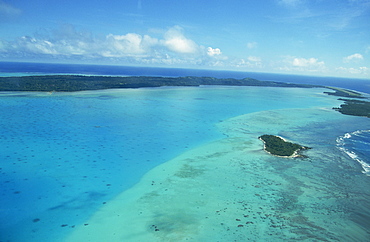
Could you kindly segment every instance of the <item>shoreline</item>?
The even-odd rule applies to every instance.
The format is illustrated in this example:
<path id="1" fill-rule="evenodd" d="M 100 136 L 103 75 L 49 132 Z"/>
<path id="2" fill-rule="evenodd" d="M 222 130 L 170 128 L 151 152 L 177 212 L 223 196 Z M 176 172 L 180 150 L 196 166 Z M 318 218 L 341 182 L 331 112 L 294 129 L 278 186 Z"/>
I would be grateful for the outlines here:
<path id="1" fill-rule="evenodd" d="M 257 138 L 262 141 L 264 144 L 264 151 L 270 154 L 271 155 L 278 157 L 287 158 L 295 158 L 299 157 L 304 158 L 308 158 L 305 156 L 300 154 L 301 151 L 304 150 L 311 149 L 311 148 L 293 143 L 288 141 L 282 137 L 277 135 L 263 135 Z M 282 151 L 283 150 L 276 150 L 276 152 L 276 153 L 271 152 L 269 151 L 268 150 L 268 143 L 261 137 L 264 136 L 272 136 L 284 141 L 277 145 L 279 145 L 280 149 L 283 149 L 285 144 L 299 146 L 299 148 L 295 149 L 292 153 L 291 155 L 281 155 L 275 154 Z"/>
<path id="2" fill-rule="evenodd" d="M 48 92 L 52 91 L 63 92 L 70 92 L 90 90 L 96 90 L 122 88 L 162 87 L 163 86 L 189 86 L 212 85 L 243 86 L 257 86 L 280 87 L 311 88 L 325 88 L 324 86 L 303 84 L 297 84 L 272 81 L 262 81 L 251 78 L 244 78 L 242 79 L 228 78 L 200 77 L 192 76 L 168 77 L 158 76 L 109 76 L 95 75 L 91 76 L 83 75 L 35 75 L 37 76 L 0 77 L 0 91 L 39 91 Z"/>
<path id="3" fill-rule="evenodd" d="M 300 151 L 298 150 L 294 151 L 294 153 L 292 155 L 288 156 L 282 156 L 274 154 L 266 150 L 266 142 L 260 138 L 257 138 L 262 141 L 264 145 L 263 150 L 269 154 L 273 156 L 284 158 L 295 158 L 300 157 L 298 153 Z M 276 136 L 281 138 L 283 139 L 282 137 L 278 136 Z M 285 138 L 284 141 L 286 141 Z"/>
<path id="4" fill-rule="evenodd" d="M 269 81 L 262 81 L 252 78 L 245 78 L 241 79 L 188 76 L 171 77 L 157 76 L 115 76 L 93 75 L 44 75 L 18 76 L 0 77 L 0 92 L 20 91 L 31 92 L 45 92 L 49 94 L 56 92 L 71 92 L 116 89 L 130 89 L 176 86 L 187 87 L 194 87 L 214 85 L 221 86 L 245 86 L 299 88 L 326 88 L 335 92 L 324 91 L 325 94 L 335 96 L 350 98 L 355 98 L 363 100 L 368 100 L 369 98 L 362 95 L 361 93 L 346 89 L 327 86 L 308 84 L 298 84 L 285 82 Z M 338 99 L 345 102 L 338 107 L 333 107 L 333 109 L 345 115 L 362 116 L 370 118 L 370 102 L 366 101 L 361 101 L 354 99 L 342 99 Z"/>

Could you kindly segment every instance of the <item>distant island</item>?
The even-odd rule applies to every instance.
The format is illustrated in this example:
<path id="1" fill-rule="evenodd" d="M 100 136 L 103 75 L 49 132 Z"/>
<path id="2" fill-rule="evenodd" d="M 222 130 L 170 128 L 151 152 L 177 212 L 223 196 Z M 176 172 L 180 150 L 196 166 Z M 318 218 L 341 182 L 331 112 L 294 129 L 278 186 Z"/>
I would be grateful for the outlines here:
<path id="1" fill-rule="evenodd" d="M 347 115 L 358 116 L 366 117 L 370 118 L 370 102 L 365 101 L 361 100 L 351 99 L 343 99 L 341 98 L 337 100 L 340 100 L 345 102 L 345 103 L 340 105 L 340 107 L 338 108 L 333 108 L 333 109 L 338 111 L 343 114 Z"/>
<path id="2" fill-rule="evenodd" d="M 74 75 L 44 75 L 40 76 L 31 76 L 9 77 L 0 77 L 0 91 L 33 91 L 50 92 L 54 91 L 61 92 L 69 92 L 89 90 L 95 90 L 121 88 L 134 88 L 151 87 L 174 86 L 189 86 L 212 85 L 243 86 L 258 86 L 281 87 L 299 87 L 303 88 L 322 87 L 315 85 L 298 84 L 270 81 L 262 81 L 251 78 L 238 79 L 228 78 L 198 77 L 162 77 L 140 76 L 119 77 L 117 76 L 96 76 Z"/>
<path id="3" fill-rule="evenodd" d="M 264 150 L 269 153 L 276 156 L 283 157 L 307 157 L 300 154 L 298 153 L 302 150 L 310 149 L 309 147 L 301 146 L 301 145 L 289 142 L 278 136 L 272 135 L 266 135 L 266 134 L 261 136 L 258 138 L 264 142 Z"/>
<path id="4" fill-rule="evenodd" d="M 370 102 L 362 100 L 364 99 L 369 99 L 365 97 L 360 93 L 351 90 L 341 89 L 343 88 L 330 87 L 326 87 L 326 88 L 334 90 L 336 92 L 323 92 L 329 95 L 344 97 L 346 97 L 346 99 L 342 98 L 337 99 L 345 102 L 343 103 L 345 104 L 341 104 L 339 108 L 338 107 L 334 107 L 333 109 L 345 115 L 350 115 L 355 116 L 366 117 L 370 118 Z M 347 99 L 349 98 L 354 98 L 352 99 Z M 361 99 L 361 100 L 357 100 L 357 99 Z"/>
<path id="5" fill-rule="evenodd" d="M 272 81 L 262 81 L 251 78 L 238 79 L 230 78 L 196 77 L 192 76 L 182 77 L 168 77 L 146 76 L 130 76 L 126 77 L 118 76 L 97 76 L 75 75 L 42 75 L 38 76 L 22 76 L 0 77 L 0 91 L 27 91 L 50 92 L 72 92 L 90 90 L 96 90 L 122 88 L 138 88 L 151 87 L 174 86 L 190 86 L 213 85 L 236 86 L 253 86 L 276 87 L 316 88 L 327 88 L 335 91 L 333 92 L 324 92 L 325 94 L 349 98 L 365 99 L 361 94 L 353 91 L 340 88 L 316 85 L 287 83 Z M 370 102 L 347 99 L 339 99 L 345 102 L 338 108 L 332 108 L 344 114 L 358 116 L 370 117 Z"/>
<path id="6" fill-rule="evenodd" d="M 334 90 L 336 92 L 324 92 L 324 93 L 329 95 L 345 97 L 354 98 L 366 98 L 361 95 L 363 94 L 354 91 L 340 88 L 326 86 L 326 88 Z"/>

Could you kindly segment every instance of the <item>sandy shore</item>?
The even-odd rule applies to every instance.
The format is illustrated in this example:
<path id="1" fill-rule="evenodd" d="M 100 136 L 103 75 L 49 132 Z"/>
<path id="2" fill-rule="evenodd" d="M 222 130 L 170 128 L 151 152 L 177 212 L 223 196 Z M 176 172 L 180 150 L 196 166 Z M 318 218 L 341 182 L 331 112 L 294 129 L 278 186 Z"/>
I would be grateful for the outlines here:
<path id="1" fill-rule="evenodd" d="M 300 155 L 300 151 L 305 150 L 303 149 L 308 149 L 308 147 L 304 147 L 304 145 L 302 149 L 298 149 L 294 151 L 292 155 L 288 156 L 282 156 L 274 154 L 270 152 L 266 149 L 266 143 L 261 137 L 257 138 L 262 142 L 263 142 L 264 146 L 263 147 L 264 151 L 271 155 L 284 158 L 293 158 L 302 157 L 302 155 Z M 280 136 L 275 136 L 278 137 L 284 141 L 287 142 L 291 142 L 287 140 Z"/>
<path id="2" fill-rule="evenodd" d="M 355 228 L 357 236 L 362 236 L 364 232 L 353 224 L 350 220 L 346 220 L 344 212 L 339 208 L 333 213 L 333 203 L 343 195 L 325 184 L 326 178 L 317 177 L 315 164 L 312 160 L 301 162 L 272 156 L 264 152 L 262 143 L 257 138 L 261 133 L 278 132 L 293 133 L 297 123 L 288 122 L 293 111 L 285 112 L 264 112 L 238 117 L 222 124 L 221 130 L 229 135 L 229 137 L 189 151 L 159 166 L 147 173 L 137 185 L 105 204 L 91 219 L 76 227 L 74 232 L 65 240 L 74 242 L 87 241 L 133 241 L 137 242 L 162 241 L 255 241 L 307 239 L 319 240 L 351 238 L 347 233 Z M 302 115 L 308 122 L 318 120 L 320 115 L 329 111 L 323 110 L 313 110 L 304 114 L 298 110 L 296 115 Z M 322 162 L 317 162 L 318 166 L 322 166 Z M 275 120 L 277 114 L 279 123 Z M 335 222 L 341 220 L 341 225 Z M 330 212 L 330 219 L 326 216 Z"/>

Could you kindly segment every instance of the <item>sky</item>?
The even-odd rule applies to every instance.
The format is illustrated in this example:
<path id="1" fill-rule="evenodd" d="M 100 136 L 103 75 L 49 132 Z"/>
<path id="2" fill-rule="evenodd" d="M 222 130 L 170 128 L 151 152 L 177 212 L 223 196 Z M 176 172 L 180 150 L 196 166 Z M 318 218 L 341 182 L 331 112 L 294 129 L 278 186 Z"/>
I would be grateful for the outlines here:
<path id="1" fill-rule="evenodd" d="M 322 76 L 350 77 L 370 79 L 370 0 L 136 0 L 111 0 L 107 1 L 87 0 L 0 0 L 0 61 L 41 62 L 49 63 L 104 64 L 112 65 L 189 68 L 277 73 Z"/>

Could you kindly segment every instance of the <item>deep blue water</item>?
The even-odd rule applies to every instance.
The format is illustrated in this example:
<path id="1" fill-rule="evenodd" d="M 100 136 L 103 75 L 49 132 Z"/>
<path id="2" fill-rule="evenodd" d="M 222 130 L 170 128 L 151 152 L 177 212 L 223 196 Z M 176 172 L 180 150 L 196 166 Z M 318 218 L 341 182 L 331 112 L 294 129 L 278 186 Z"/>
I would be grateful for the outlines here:
<path id="1" fill-rule="evenodd" d="M 370 176 L 370 158 L 369 160 L 370 154 L 370 130 L 358 130 L 358 131 L 347 133 L 337 139 L 337 146 L 346 153 L 353 159 L 359 162 L 363 166 L 363 171 L 366 175 Z"/>
<path id="2" fill-rule="evenodd" d="M 12 62 L 0 62 L 0 73 L 53 74 L 57 73 L 62 74 L 75 74 L 98 75 L 116 75 L 139 76 L 169 76 L 173 77 L 182 76 L 209 76 L 219 78 L 235 78 L 239 79 L 248 77 L 263 80 L 297 83 L 314 84 L 340 87 L 367 93 L 370 94 L 370 80 L 366 79 L 347 78 L 327 77 L 305 76 L 250 72 L 222 71 L 212 70 L 190 69 L 168 68 L 141 67 L 119 66 L 97 65 L 56 64 L 24 63 Z"/>

